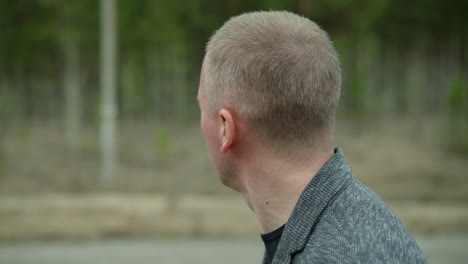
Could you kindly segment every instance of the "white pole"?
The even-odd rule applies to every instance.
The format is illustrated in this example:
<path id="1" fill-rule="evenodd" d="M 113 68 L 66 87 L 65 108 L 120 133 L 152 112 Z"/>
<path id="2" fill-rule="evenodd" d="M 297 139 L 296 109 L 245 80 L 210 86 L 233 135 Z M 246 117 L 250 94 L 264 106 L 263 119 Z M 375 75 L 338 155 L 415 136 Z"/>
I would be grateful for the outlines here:
<path id="1" fill-rule="evenodd" d="M 116 9 L 115 0 L 101 0 L 101 41 L 100 45 L 101 63 L 101 109 L 100 132 L 101 162 L 101 186 L 108 187 L 112 184 L 116 169 L 115 169 L 117 157 L 116 152 L 116 120 L 117 116 L 116 93 L 116 83 L 115 79 L 116 75 Z"/>

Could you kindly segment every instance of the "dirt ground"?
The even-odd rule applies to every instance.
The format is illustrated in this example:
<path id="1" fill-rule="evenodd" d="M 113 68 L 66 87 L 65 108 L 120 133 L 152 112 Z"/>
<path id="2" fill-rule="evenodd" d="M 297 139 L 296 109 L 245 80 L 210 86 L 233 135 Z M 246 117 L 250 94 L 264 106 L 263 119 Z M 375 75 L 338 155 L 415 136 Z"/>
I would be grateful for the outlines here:
<path id="1" fill-rule="evenodd" d="M 259 232 L 254 214 L 250 211 L 241 197 L 237 196 L 215 195 L 185 195 L 174 198 L 160 195 L 124 195 L 118 194 L 70 195 L 43 195 L 0 198 L 0 241 L 13 241 L 37 239 L 88 239 L 130 237 L 158 238 L 165 237 L 193 238 L 206 237 L 231 238 L 249 237 L 256 236 Z M 432 234 L 468 232 L 468 212 L 466 205 L 437 203 L 392 203 L 388 204 L 400 216 L 411 232 L 418 234 Z"/>
<path id="2" fill-rule="evenodd" d="M 415 127 L 411 121 L 380 120 L 371 122 L 342 120 L 337 122 L 336 145 L 343 149 L 356 177 L 368 185 L 387 201 L 403 200 L 461 202 L 468 202 L 468 156 L 457 155 L 448 149 L 440 148 L 440 130 L 436 123 L 427 122 Z M 104 191 L 161 194 L 166 193 L 234 194 L 229 189 L 222 186 L 216 176 L 202 136 L 198 124 L 181 128 L 171 124 L 146 121 L 128 121 L 120 124 L 118 146 L 119 160 L 117 174 L 114 178 L 112 186 Z M 103 191 L 99 183 L 99 148 L 97 127 L 89 126 L 83 128 L 77 149 L 71 151 L 67 147 L 60 123 L 43 122 L 38 124 L 22 123 L 11 126 L 7 131 L 0 146 L 0 194 L 9 195 L 47 193 L 94 193 Z M 449 131 L 443 131 L 449 136 Z"/>
<path id="3" fill-rule="evenodd" d="M 44 123 L 26 126 L 20 124 L 10 128 L 4 139 L 0 177 L 0 240 L 4 241 L 37 239 L 141 237 L 248 237 L 258 233 L 254 217 L 240 196 L 222 185 L 215 174 L 201 134 L 197 126 L 182 129 L 169 125 L 158 125 L 154 122 L 128 122 L 122 124 L 119 131 L 119 168 L 112 187 L 103 189 L 99 183 L 99 157 L 96 128 L 90 127 L 83 129 L 79 149 L 73 152 L 67 148 L 58 123 Z M 338 122 L 336 139 L 338 145 L 343 149 L 356 177 L 369 186 L 391 206 L 413 233 L 419 234 L 468 232 L 468 166 L 467 157 L 456 155 L 448 150 L 440 148 L 435 139 L 437 129 L 430 123 L 415 128 L 407 121 L 356 122 L 343 120 Z"/>

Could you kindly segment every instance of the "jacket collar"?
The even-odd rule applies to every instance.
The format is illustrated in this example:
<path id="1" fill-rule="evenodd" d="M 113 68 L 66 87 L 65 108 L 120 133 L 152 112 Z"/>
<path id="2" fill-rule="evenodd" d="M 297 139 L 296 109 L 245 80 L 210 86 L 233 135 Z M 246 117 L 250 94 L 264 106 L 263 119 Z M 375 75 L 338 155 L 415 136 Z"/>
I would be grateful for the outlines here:
<path id="1" fill-rule="evenodd" d="M 343 152 L 340 148 L 335 148 L 335 153 L 319 171 L 313 178 L 301 195 L 285 227 L 274 258 L 272 264 L 287 263 L 291 260 L 291 255 L 303 249 L 310 235 L 319 221 L 324 211 L 337 195 L 351 182 L 352 178 L 351 169 L 345 159 Z"/>

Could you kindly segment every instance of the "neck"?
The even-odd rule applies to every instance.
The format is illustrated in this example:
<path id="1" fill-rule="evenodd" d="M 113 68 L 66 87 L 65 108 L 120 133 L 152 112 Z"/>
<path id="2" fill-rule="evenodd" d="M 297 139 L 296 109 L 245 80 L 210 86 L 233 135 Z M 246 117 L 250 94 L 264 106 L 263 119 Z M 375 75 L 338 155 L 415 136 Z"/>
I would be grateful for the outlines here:
<path id="1" fill-rule="evenodd" d="M 321 168 L 333 155 L 332 147 L 329 152 L 313 153 L 308 155 L 308 158 L 294 164 L 289 160 L 274 158 L 270 155 L 266 160 L 264 155 L 255 155 L 264 159 L 251 159 L 246 167 L 242 176 L 244 188 L 242 192 L 247 203 L 256 215 L 259 225 L 261 233 L 268 233 L 278 228 L 286 223 L 304 189 Z"/>

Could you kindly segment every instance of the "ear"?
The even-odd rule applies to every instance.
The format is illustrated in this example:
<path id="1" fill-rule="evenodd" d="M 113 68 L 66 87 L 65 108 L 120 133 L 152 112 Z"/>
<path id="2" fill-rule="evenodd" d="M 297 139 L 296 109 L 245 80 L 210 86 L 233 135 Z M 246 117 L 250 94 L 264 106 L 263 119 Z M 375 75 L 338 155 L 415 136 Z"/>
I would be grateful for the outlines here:
<path id="1" fill-rule="evenodd" d="M 220 137 L 222 138 L 221 153 L 225 153 L 232 147 L 237 135 L 237 128 L 232 113 L 228 110 L 224 108 L 220 110 L 218 114 L 220 122 Z"/>

